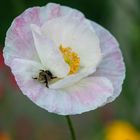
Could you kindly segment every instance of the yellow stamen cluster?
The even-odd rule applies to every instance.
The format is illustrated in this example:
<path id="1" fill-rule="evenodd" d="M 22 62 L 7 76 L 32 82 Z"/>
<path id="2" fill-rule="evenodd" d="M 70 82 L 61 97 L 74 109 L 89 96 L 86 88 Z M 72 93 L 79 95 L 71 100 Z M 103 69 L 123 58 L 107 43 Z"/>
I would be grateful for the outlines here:
<path id="1" fill-rule="evenodd" d="M 60 50 L 63 55 L 65 62 L 70 66 L 70 70 L 69 74 L 73 74 L 77 72 L 79 70 L 80 64 L 80 59 L 77 53 L 73 52 L 71 48 L 69 47 L 64 48 L 61 44 L 60 46 Z"/>

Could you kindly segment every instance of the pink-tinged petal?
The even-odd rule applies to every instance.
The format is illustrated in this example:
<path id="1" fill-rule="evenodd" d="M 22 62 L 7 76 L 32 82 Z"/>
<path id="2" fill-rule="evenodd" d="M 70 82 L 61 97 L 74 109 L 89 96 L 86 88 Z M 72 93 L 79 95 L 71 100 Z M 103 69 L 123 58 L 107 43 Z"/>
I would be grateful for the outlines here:
<path id="1" fill-rule="evenodd" d="M 6 38 L 4 52 L 5 63 L 8 65 L 11 65 L 13 59 L 16 58 L 27 59 L 37 61 L 39 61 L 34 45 L 33 39 L 30 27 L 30 24 L 33 24 L 40 25 L 39 12 L 40 9 L 37 7 L 33 8 L 28 9 L 14 20 L 11 26 L 8 30 L 6 36 Z"/>
<path id="2" fill-rule="evenodd" d="M 50 112 L 56 113 L 62 115 L 66 115 L 79 114 L 88 111 L 93 110 L 105 104 L 108 98 L 112 96 L 113 92 L 113 87 L 111 83 L 108 79 L 101 77 L 90 77 L 80 81 L 80 82 L 76 84 L 71 87 L 61 90 L 50 90 L 50 92 L 46 93 L 46 88 L 42 89 L 43 94 L 37 98 L 36 103 L 36 104 Z"/>
<path id="3" fill-rule="evenodd" d="M 95 109 L 105 104 L 108 98 L 112 96 L 113 92 L 113 88 L 111 83 L 107 78 L 101 77 L 89 77 L 82 80 L 78 83 L 68 88 L 56 90 L 50 89 L 45 87 L 45 84 L 42 84 L 35 80 L 33 78 L 39 70 L 38 67 L 41 67 L 40 64 L 33 61 L 23 60 L 19 59 L 15 59 L 12 64 L 12 71 L 20 88 L 24 94 L 36 104 L 41 107 L 51 112 L 63 115 L 74 114 L 78 114 L 91 110 Z M 20 66 L 20 71 L 19 69 Z"/>
<path id="4" fill-rule="evenodd" d="M 93 22 L 92 23 L 93 27 L 95 30 L 100 40 L 100 44 L 101 50 L 103 56 L 101 64 L 99 66 L 96 71 L 93 75 L 94 76 L 100 76 L 108 78 L 112 83 L 114 88 L 114 92 L 112 97 L 109 98 L 107 102 L 111 102 L 112 101 L 120 94 L 122 88 L 122 84 L 125 77 L 125 66 L 124 64 L 122 55 L 120 50 L 119 45 L 115 38 L 105 29 L 99 25 Z"/>

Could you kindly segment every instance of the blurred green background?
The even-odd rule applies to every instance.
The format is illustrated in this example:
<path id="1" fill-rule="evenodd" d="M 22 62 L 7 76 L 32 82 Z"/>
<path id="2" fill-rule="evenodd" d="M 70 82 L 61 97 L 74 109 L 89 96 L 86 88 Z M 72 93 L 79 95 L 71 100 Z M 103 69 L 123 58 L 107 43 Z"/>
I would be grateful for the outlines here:
<path id="1" fill-rule="evenodd" d="M 122 135 L 131 136 L 130 140 L 140 140 L 140 70 L 140 0 L 94 0 L 54 0 L 50 2 L 58 3 L 72 7 L 81 10 L 85 14 L 87 18 L 92 19 L 106 28 L 117 38 L 120 43 L 120 47 L 122 51 L 125 60 L 127 72 L 126 73 L 126 77 L 121 95 L 114 102 L 96 110 L 80 115 L 72 116 L 72 118 L 77 135 L 78 140 L 116 140 L 115 138 L 108 138 L 108 135 L 112 135 L 116 137 L 120 134 L 120 136 L 117 140 L 126 140 Z M 46 111 L 38 107 L 31 102 L 22 94 L 16 85 L 9 69 L 4 65 L 2 61 L 2 57 L 0 55 L 0 140 L 70 140 L 70 136 L 66 122 L 64 117 L 49 113 Z M 10 25 L 13 19 L 29 7 L 36 6 L 42 6 L 51 1 L 47 0 L 1 0 L 0 5 L 0 50 L 2 50 L 4 43 L 6 32 Z M 113 125 L 109 122 L 117 122 L 121 120 L 120 125 Z M 117 133 L 117 128 L 122 131 Z M 109 126 L 111 130 L 109 132 L 108 128 Z M 124 125 L 127 123 L 130 125 Z"/>

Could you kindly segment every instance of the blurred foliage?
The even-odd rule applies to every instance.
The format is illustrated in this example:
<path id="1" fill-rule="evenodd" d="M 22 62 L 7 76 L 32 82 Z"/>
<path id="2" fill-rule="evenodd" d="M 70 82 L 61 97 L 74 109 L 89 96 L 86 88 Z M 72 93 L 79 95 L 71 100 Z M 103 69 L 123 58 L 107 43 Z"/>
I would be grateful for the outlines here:
<path id="1" fill-rule="evenodd" d="M 140 77 L 139 75 L 140 67 L 140 1 L 138 0 L 116 0 L 118 1 L 110 0 L 69 0 L 54 0 L 50 2 L 54 2 L 73 7 L 82 11 L 86 16 L 86 17 L 95 21 L 111 31 L 112 34 L 114 34 L 120 43 L 120 47 L 122 51 L 126 65 L 126 79 L 123 88 L 122 93 L 118 99 L 114 102 L 104 107 L 81 115 L 73 116 L 74 125 L 76 130 L 78 139 L 83 140 L 105 140 L 105 134 L 106 126 L 110 125 L 109 121 L 110 122 L 114 120 L 124 120 L 131 123 L 136 127 L 137 131 L 140 130 L 140 85 Z M 7 67 L 3 65 L 2 61 L 2 57 L 0 55 L 0 135 L 2 132 L 6 132 L 6 137 L 11 135 L 12 139 L 17 140 L 44 140 L 48 139 L 55 140 L 69 140 L 69 132 L 67 128 L 66 122 L 64 117 L 48 113 L 48 112 L 38 107 L 31 102 L 22 94 L 18 88 L 10 71 Z M 42 6 L 51 1 L 41 0 L 2 0 L 0 3 L 0 38 L 1 50 L 3 48 L 7 29 L 8 29 L 13 19 L 29 7 L 36 6 Z"/>

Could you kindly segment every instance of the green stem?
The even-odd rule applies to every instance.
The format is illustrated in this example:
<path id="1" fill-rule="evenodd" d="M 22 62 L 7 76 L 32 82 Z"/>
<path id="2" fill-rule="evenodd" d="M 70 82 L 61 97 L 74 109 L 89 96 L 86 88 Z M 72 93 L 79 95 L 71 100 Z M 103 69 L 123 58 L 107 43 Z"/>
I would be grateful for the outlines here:
<path id="1" fill-rule="evenodd" d="M 70 116 L 66 116 L 67 121 L 71 135 L 71 139 L 74 140 L 76 140 L 76 138 L 74 130 L 71 119 L 70 120 Z"/>

